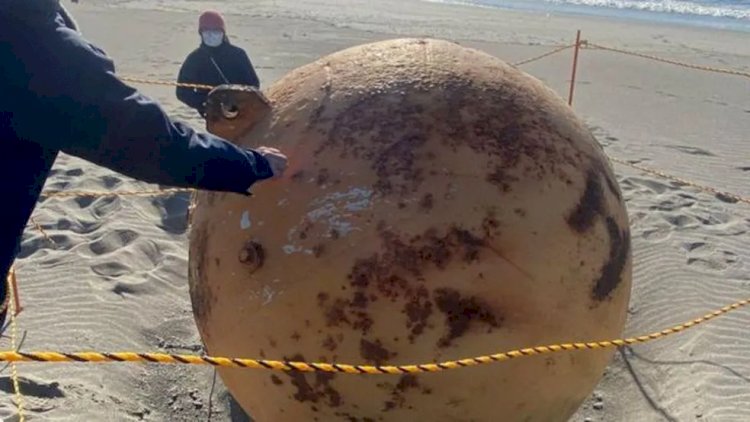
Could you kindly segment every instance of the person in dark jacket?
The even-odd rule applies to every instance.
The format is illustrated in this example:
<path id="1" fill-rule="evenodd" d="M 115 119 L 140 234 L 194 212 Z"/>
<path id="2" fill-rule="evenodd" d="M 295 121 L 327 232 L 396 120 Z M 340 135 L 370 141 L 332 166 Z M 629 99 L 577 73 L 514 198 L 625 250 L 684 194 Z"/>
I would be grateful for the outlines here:
<path id="1" fill-rule="evenodd" d="M 169 118 L 159 104 L 122 82 L 116 77 L 113 63 L 104 52 L 84 39 L 58 0 L 0 0 L 0 190 L 4 199 L 0 231 L 0 304 L 7 304 L 6 276 L 19 250 L 22 236 L 54 161 L 61 151 L 143 181 L 165 185 L 250 195 L 249 189 L 256 182 L 281 175 L 286 166 L 286 158 L 278 150 L 262 147 L 255 150 L 246 150 L 218 137 L 193 131 L 190 127 Z M 0 327 L 6 317 L 4 308 L 0 314 Z"/>
<path id="2" fill-rule="evenodd" d="M 246 52 L 241 48 L 231 44 L 226 33 L 226 27 L 223 17 L 216 11 L 205 11 L 199 18 L 199 32 L 201 39 L 201 45 L 188 55 L 179 72 L 178 82 L 183 83 L 215 86 L 223 84 L 235 84 L 252 86 L 256 88 L 260 88 L 260 82 L 255 70 Z M 177 98 L 186 105 L 196 110 L 201 116 L 205 117 L 205 102 L 209 90 L 177 86 L 176 91 Z"/>

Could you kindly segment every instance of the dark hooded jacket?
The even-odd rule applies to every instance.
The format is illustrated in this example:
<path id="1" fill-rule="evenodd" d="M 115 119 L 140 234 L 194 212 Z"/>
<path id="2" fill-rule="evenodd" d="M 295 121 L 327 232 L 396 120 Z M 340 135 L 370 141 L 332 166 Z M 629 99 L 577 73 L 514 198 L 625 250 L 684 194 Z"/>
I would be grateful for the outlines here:
<path id="1" fill-rule="evenodd" d="M 177 82 L 215 86 L 225 84 L 247 85 L 259 88 L 260 82 L 252 63 L 244 50 L 231 44 L 226 36 L 224 42 L 216 47 L 210 47 L 202 43 L 199 47 L 188 55 L 180 70 Z M 203 116 L 205 112 L 205 103 L 209 90 L 184 87 L 176 87 L 176 96 L 183 103 L 199 112 Z"/>
<path id="2" fill-rule="evenodd" d="M 158 104 L 116 78 L 113 63 L 104 52 L 84 39 L 57 0 L 0 0 L 0 190 L 3 196 L 0 231 L 0 301 L 6 297 L 5 276 L 18 252 L 21 238 L 51 168 L 59 152 L 67 153 L 143 181 L 167 185 L 246 194 L 252 183 L 272 176 L 268 162 L 256 152 L 241 149 L 220 138 L 195 132 L 186 125 L 171 120 Z"/>

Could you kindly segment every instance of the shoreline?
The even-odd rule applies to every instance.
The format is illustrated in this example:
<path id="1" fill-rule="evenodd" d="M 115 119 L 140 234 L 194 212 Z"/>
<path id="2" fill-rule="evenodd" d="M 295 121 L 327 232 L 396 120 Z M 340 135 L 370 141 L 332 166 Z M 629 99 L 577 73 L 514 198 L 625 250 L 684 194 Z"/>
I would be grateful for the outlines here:
<path id="1" fill-rule="evenodd" d="M 539 16 L 550 15 L 556 15 L 576 19 L 607 19 L 632 23 L 638 23 L 656 25 L 673 25 L 684 29 L 697 28 L 745 33 L 750 33 L 750 20 L 746 20 L 734 18 L 671 12 L 660 12 L 627 8 L 600 7 L 583 5 L 546 3 L 537 7 L 519 3 L 511 3 L 507 5 L 483 4 L 476 4 L 469 1 L 451 0 L 420 0 L 429 3 L 495 9 L 512 12 L 535 14 Z"/>
<path id="2" fill-rule="evenodd" d="M 388 12 L 381 16 L 377 14 L 391 6 L 398 8 L 396 0 L 383 0 L 383 5 L 357 12 L 335 8 L 311 11 L 312 6 L 306 4 L 311 0 L 298 0 L 302 11 L 295 11 L 296 2 L 292 0 L 279 0 L 255 12 L 233 9 L 229 3 L 226 11 L 220 7 L 225 16 L 236 25 L 245 19 L 255 22 L 280 20 L 307 26 L 326 25 L 333 31 L 356 31 L 362 33 L 364 39 L 382 39 L 402 37 L 427 37 L 450 40 L 466 44 L 500 44 L 515 47 L 537 47 L 550 48 L 575 42 L 576 30 L 581 29 L 582 39 L 612 47 L 617 47 L 645 54 L 655 54 L 695 64 L 730 68 L 738 70 L 750 71 L 750 43 L 738 44 L 738 40 L 746 38 L 748 33 L 736 30 L 668 23 L 660 25 L 652 22 L 600 16 L 551 15 L 491 7 L 413 0 L 403 13 L 398 13 L 399 20 L 386 24 Z M 180 8 L 170 4 L 163 8 L 131 2 L 104 3 L 94 0 L 92 4 L 74 5 L 73 11 L 100 8 L 118 13 L 124 10 L 159 13 L 174 13 L 184 16 L 196 16 L 202 8 L 199 4 L 188 2 L 189 8 Z M 729 66 L 703 58 L 714 54 L 729 55 L 746 64 L 742 66 Z M 464 15 L 473 16 L 475 21 L 470 29 L 454 17 Z M 362 0 L 352 0 L 353 3 L 368 3 Z M 294 35 L 288 36 L 285 29 L 284 36 L 292 40 Z M 537 50 L 526 56 L 533 56 L 542 50 Z M 667 43 L 667 39 L 676 41 Z M 525 59 L 519 55 L 516 59 Z"/>
<path id="3" fill-rule="evenodd" d="M 734 25 L 723 27 L 706 24 L 698 24 L 674 21 L 669 19 L 650 19 L 626 16 L 568 11 L 558 11 L 548 12 L 540 10 L 446 1 L 420 0 L 407 0 L 408 6 L 421 12 L 444 12 L 451 8 L 458 13 L 471 14 L 479 9 L 487 11 L 499 18 L 519 19 L 532 21 L 551 20 L 586 23 L 591 23 L 598 26 L 611 24 L 640 27 L 644 29 L 665 28 L 678 31 L 717 33 L 732 36 L 747 36 L 750 31 L 750 21 L 743 29 Z M 239 17 L 257 18 L 264 17 L 271 19 L 278 18 L 306 21 L 314 21 L 345 29 L 361 30 L 383 34 L 400 35 L 402 31 L 391 31 L 382 29 L 366 28 L 372 26 L 379 27 L 380 19 L 373 18 L 341 24 L 340 13 L 351 15 L 352 11 L 326 11 L 313 17 L 293 12 L 296 1 L 280 0 L 272 6 L 259 12 L 251 10 L 242 10 L 241 6 L 237 8 L 228 3 L 219 8 L 224 14 Z M 133 2 L 129 0 L 120 0 L 113 3 L 108 2 L 100 6 L 113 9 L 130 9 L 134 10 L 195 14 L 204 8 L 198 3 L 189 2 L 183 3 L 173 2 L 166 4 L 159 3 Z M 472 38 L 460 37 L 466 41 L 502 41 L 497 39 Z M 300 5 L 304 5 L 307 0 L 299 0 Z M 570 31 L 575 35 L 575 28 L 571 27 Z M 176 4 L 184 4 L 186 7 L 177 7 Z M 391 0 L 387 0 L 383 3 L 395 3 Z M 100 5 L 96 1 L 92 4 Z M 222 3 L 215 3 L 216 7 Z"/>

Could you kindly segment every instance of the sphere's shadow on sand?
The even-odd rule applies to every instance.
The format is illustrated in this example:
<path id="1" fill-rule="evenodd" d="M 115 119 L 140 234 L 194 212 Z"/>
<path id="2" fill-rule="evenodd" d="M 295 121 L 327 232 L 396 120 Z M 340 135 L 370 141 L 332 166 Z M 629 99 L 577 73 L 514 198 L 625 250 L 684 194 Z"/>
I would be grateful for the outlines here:
<path id="1" fill-rule="evenodd" d="M 230 422 L 253 422 L 253 420 L 241 407 L 232 396 L 228 391 L 225 394 L 229 410 Z"/>
<path id="2" fill-rule="evenodd" d="M 214 409 L 218 407 L 222 409 L 222 413 L 226 412 L 229 417 L 227 420 L 233 422 L 255 422 L 244 410 L 228 390 L 217 373 L 216 372 L 215 399 L 218 404 Z"/>

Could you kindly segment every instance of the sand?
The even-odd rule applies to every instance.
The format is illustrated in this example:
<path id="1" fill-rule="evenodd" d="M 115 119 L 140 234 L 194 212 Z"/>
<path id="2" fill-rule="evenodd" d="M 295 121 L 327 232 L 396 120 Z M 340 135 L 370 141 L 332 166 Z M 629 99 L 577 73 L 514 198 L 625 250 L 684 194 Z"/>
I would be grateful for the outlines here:
<path id="1" fill-rule="evenodd" d="M 34 228 L 27 229 L 17 266 L 24 309 L 18 320 L 24 350 L 164 351 L 178 353 L 201 353 L 201 342 L 194 325 L 187 288 L 186 194 L 150 198 L 125 197 L 50 199 L 41 202 L 33 216 L 56 241 L 53 247 Z M 481 49 L 511 62 L 539 54 L 558 44 L 572 42 L 579 27 L 590 41 L 702 64 L 750 70 L 749 34 L 604 19 L 538 15 L 416 1 L 349 1 L 346 8 L 332 0 L 254 1 L 252 10 L 235 2 L 210 4 L 225 11 L 234 42 L 247 49 L 266 88 L 290 69 L 350 45 L 400 36 L 430 36 L 450 39 Z M 574 108 L 588 123 L 609 155 L 750 197 L 750 79 L 697 71 L 587 48 L 581 54 Z M 634 254 L 634 286 L 626 333 L 632 335 L 665 328 L 750 295 L 750 207 L 616 165 L 631 218 Z M 737 421 L 750 419 L 750 313 L 745 309 L 673 337 L 626 349 L 617 355 L 593 394 L 572 421 Z M 211 394 L 212 370 L 206 367 L 111 364 L 33 364 L 19 364 L 27 420 L 184 421 L 207 420 L 222 421 L 248 420 L 234 407 L 219 379 Z M 197 42 L 195 24 L 202 2 L 87 1 L 70 7 L 87 37 L 110 53 L 122 75 L 174 80 L 181 62 Z M 48 189 L 111 191 L 155 188 L 70 156 L 61 155 L 47 184 Z M 572 50 L 522 68 L 567 97 Z M 138 85 L 146 93 L 160 100 L 172 115 L 203 128 L 198 116 L 177 102 L 172 88 Z M 12 406 L 8 368 L 0 372 L 0 414 Z M 8 338 L 1 339 L 0 349 L 9 347 Z"/>

